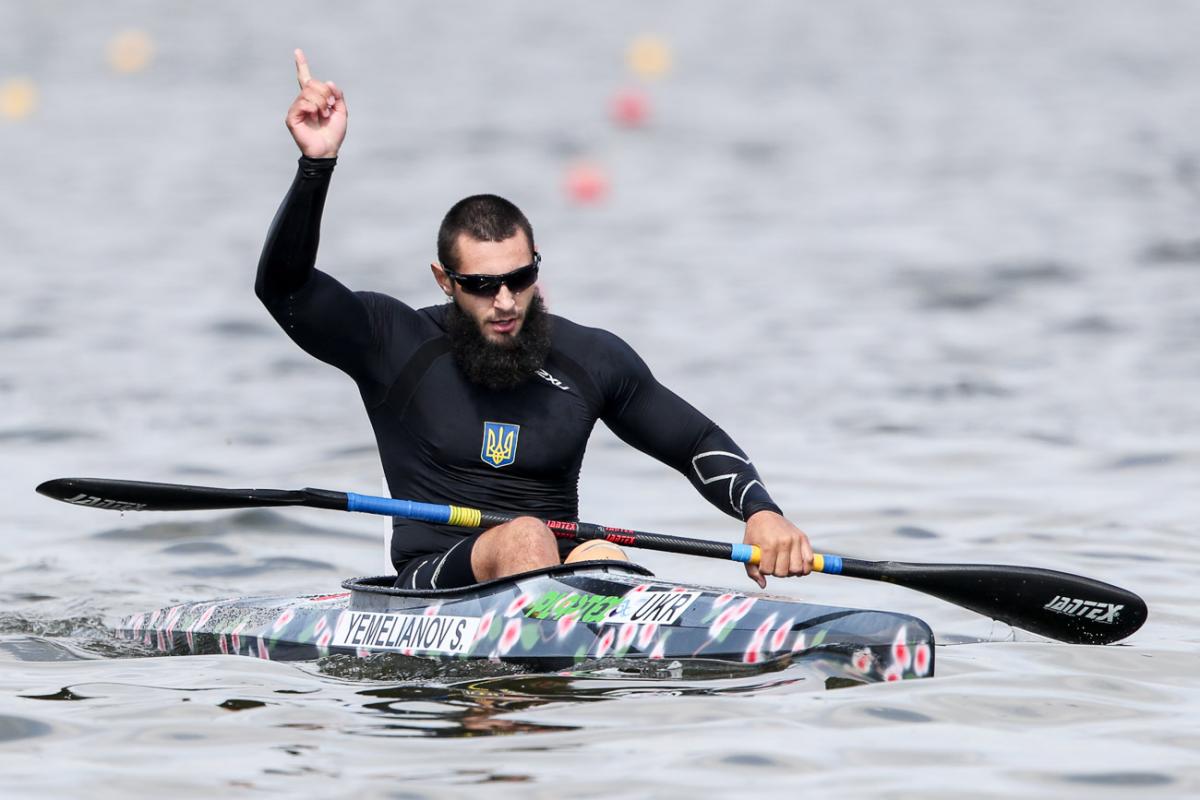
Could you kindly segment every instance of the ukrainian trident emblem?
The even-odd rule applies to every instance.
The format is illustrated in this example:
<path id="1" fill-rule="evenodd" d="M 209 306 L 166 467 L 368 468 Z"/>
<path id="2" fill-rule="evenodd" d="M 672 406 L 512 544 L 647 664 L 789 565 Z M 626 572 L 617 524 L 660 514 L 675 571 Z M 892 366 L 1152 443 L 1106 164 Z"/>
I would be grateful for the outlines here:
<path id="1" fill-rule="evenodd" d="M 484 462 L 496 468 L 503 467 L 512 464 L 515 460 L 520 427 L 514 424 L 490 422 L 484 422 L 484 434 L 481 458 Z"/>

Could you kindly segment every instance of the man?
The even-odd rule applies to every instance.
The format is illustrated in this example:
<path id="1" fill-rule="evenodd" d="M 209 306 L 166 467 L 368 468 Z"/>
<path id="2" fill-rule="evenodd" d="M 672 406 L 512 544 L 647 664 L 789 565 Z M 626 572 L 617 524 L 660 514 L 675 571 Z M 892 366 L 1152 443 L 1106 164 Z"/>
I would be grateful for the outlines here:
<path id="1" fill-rule="evenodd" d="M 432 273 L 449 303 L 417 310 L 382 294 L 351 291 L 314 267 L 325 195 L 348 124 L 344 95 L 335 84 L 312 79 L 303 52 L 295 51 L 300 93 L 287 112 L 286 123 L 302 154 L 298 173 L 272 224 L 259 265 L 255 291 L 284 330 L 307 352 L 345 371 L 356 381 L 373 426 L 389 486 L 395 496 L 530 515 L 485 531 L 468 532 L 396 519 L 391 551 L 401 587 L 446 588 L 479 582 L 581 558 L 623 558 L 619 549 L 592 541 L 567 554 L 541 519 L 577 519 L 577 482 L 587 439 L 598 418 L 625 441 L 685 473 L 700 492 L 722 511 L 745 521 L 745 542 L 762 548 L 760 565 L 747 565 L 747 574 L 763 587 L 767 576 L 808 575 L 813 557 L 807 536 L 781 515 L 747 457 L 721 429 L 659 383 L 629 346 L 607 331 L 583 327 L 546 311 L 536 284 L 540 263 L 530 223 L 515 205 L 492 194 L 469 197 L 452 206 L 441 225 Z"/>

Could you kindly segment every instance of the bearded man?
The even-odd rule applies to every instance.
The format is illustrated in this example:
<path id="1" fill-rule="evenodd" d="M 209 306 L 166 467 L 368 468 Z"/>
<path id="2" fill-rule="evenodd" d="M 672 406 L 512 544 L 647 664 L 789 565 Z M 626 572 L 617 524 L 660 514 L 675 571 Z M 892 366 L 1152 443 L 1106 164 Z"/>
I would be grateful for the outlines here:
<path id="1" fill-rule="evenodd" d="M 418 310 L 383 294 L 352 291 L 315 267 L 323 205 L 349 119 L 343 93 L 334 83 L 313 80 L 303 53 L 295 51 L 300 93 L 288 110 L 286 124 L 302 154 L 297 175 L 272 224 L 259 264 L 255 291 L 279 324 L 306 352 L 346 372 L 357 384 L 373 428 L 390 491 L 396 496 L 432 503 L 452 503 L 526 515 L 487 530 L 467 531 L 396 519 L 391 554 L 399 586 L 421 589 L 463 586 L 573 560 L 625 557 L 615 546 L 596 540 L 573 548 L 560 544 L 542 520 L 577 520 L 578 478 L 587 441 L 596 420 L 602 420 L 624 441 L 684 473 L 706 500 L 745 523 L 745 543 L 761 548 L 760 564 L 745 566 L 750 577 L 765 587 L 765 576 L 808 575 L 813 554 L 806 535 L 780 514 L 747 456 L 718 426 L 658 382 L 630 346 L 607 331 L 582 326 L 546 311 L 536 284 L 541 264 L 530 222 L 513 203 L 486 193 L 459 200 L 446 215 L 439 230 L 433 276 L 449 302 Z"/>

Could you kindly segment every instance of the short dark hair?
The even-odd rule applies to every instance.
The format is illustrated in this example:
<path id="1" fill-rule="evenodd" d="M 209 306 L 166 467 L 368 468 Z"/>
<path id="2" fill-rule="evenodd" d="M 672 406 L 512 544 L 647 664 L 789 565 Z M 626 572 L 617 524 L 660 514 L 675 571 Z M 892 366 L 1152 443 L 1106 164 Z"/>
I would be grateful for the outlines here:
<path id="1" fill-rule="evenodd" d="M 520 229 L 524 232 L 532 251 L 534 247 L 533 233 L 529 221 L 516 205 L 501 197 L 490 194 L 481 194 L 464 198 L 453 205 L 443 219 L 438 234 L 437 251 L 439 262 L 453 271 L 457 271 L 460 266 L 455 248 L 459 235 L 464 233 L 478 241 L 500 242 L 510 238 Z"/>

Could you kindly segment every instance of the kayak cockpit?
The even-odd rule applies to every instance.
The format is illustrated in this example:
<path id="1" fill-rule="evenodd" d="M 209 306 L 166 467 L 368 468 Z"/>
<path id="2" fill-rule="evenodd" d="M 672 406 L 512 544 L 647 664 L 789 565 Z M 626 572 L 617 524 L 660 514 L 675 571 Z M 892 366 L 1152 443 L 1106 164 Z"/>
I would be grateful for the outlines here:
<path id="1" fill-rule="evenodd" d="M 595 560 L 556 565 L 466 586 L 441 589 L 415 589 L 395 586 L 395 576 L 354 577 L 343 581 L 341 586 L 356 595 L 376 595 L 448 600 L 463 596 L 475 595 L 502 586 L 506 587 L 527 579 L 550 578 L 560 578 L 581 573 L 606 573 L 618 576 L 654 577 L 654 573 L 642 566 L 632 562 L 609 560 Z"/>

